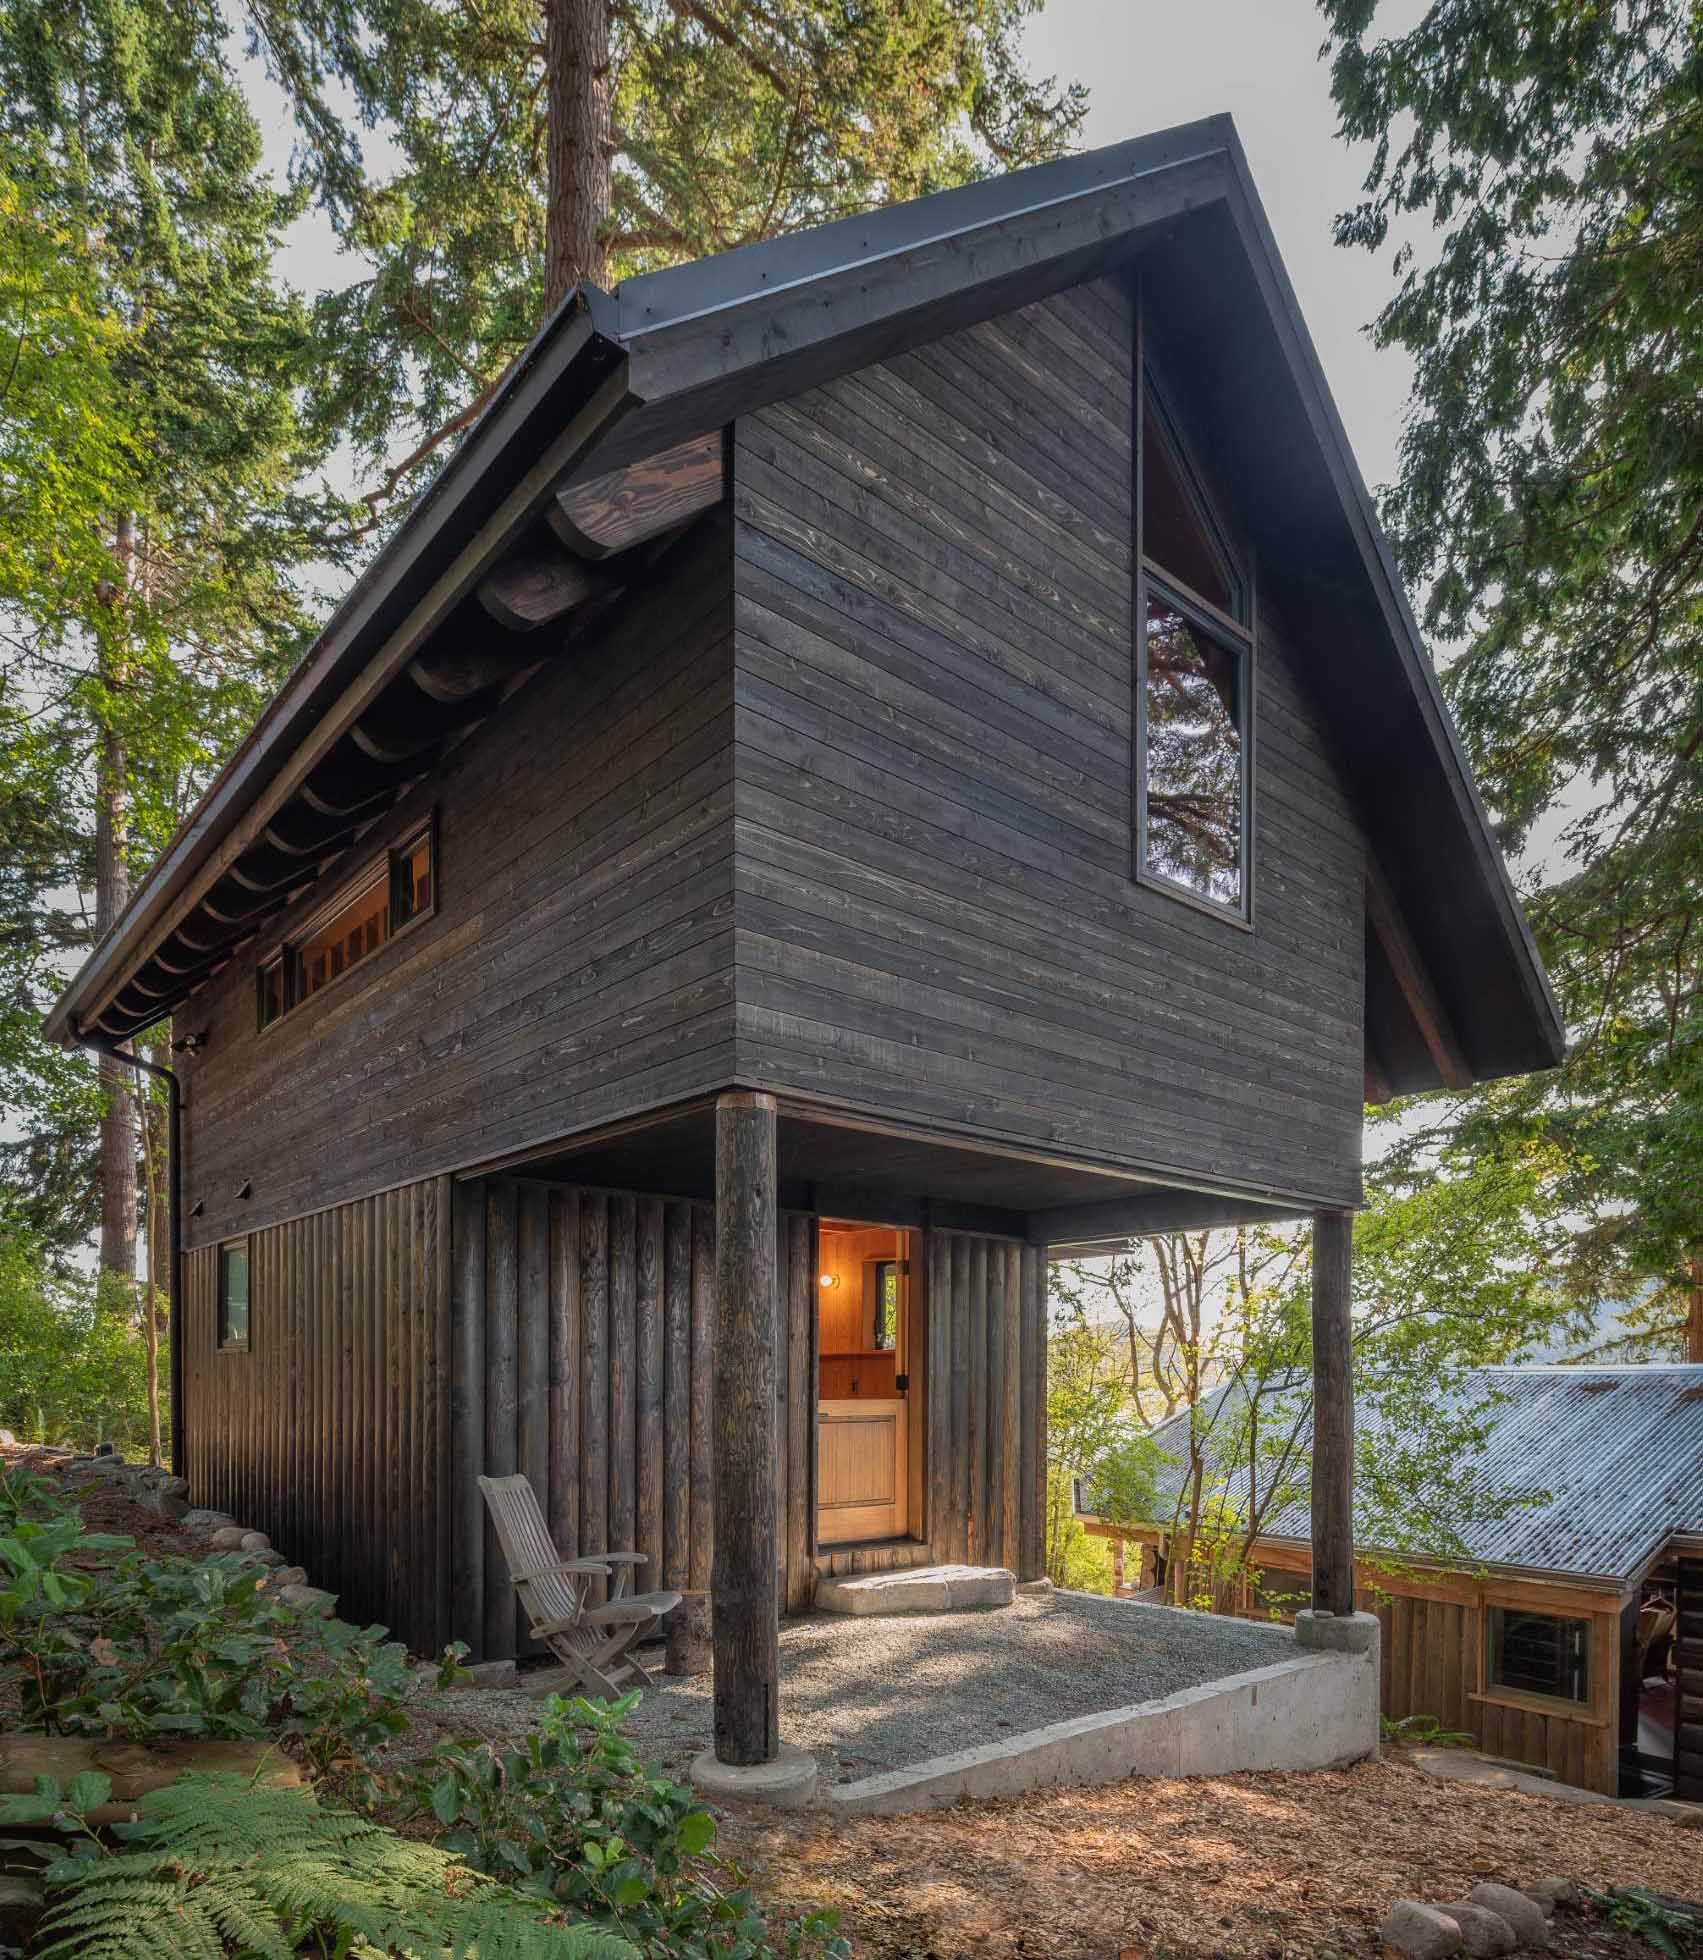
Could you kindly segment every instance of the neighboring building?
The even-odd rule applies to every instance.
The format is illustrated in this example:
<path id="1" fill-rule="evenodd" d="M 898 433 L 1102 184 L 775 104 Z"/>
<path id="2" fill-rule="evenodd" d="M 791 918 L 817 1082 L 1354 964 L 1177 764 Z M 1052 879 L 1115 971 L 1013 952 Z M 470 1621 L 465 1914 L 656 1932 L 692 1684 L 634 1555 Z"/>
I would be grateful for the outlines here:
<path id="1" fill-rule="evenodd" d="M 1382 1618 L 1383 1711 L 1388 1717 L 1432 1716 L 1448 1731 L 1470 1733 L 1487 1753 L 1548 1769 L 1566 1781 L 1610 1793 L 1670 1788 L 1703 1799 L 1703 1365 L 1630 1367 L 1501 1367 L 1470 1371 L 1458 1394 L 1465 1409 L 1489 1401 L 1489 1433 L 1470 1475 L 1485 1493 L 1528 1497 L 1496 1519 L 1459 1524 L 1460 1557 L 1425 1557 L 1404 1548 L 1398 1571 L 1369 1560 L 1359 1570 L 1361 1603 Z M 1091 1516 L 1092 1493 L 1079 1493 L 1090 1533 L 1141 1548 L 1141 1582 L 1176 1595 L 1187 1566 L 1186 1415 L 1153 1431 L 1166 1457 L 1153 1521 L 1112 1527 Z M 1252 1578 L 1219 1594 L 1221 1611 L 1288 1615 L 1308 1590 L 1310 1521 L 1305 1499 L 1280 1505 L 1254 1542 Z M 1217 1396 L 1203 1406 L 1207 1478 L 1231 1517 L 1247 1519 L 1249 1479 L 1245 1464 L 1220 1459 L 1235 1424 L 1212 1425 Z M 1384 1422 L 1375 1398 L 1362 1398 L 1356 1427 L 1375 1438 Z M 1292 1425 L 1274 1405 L 1265 1427 L 1286 1436 Z"/>
<path id="2" fill-rule="evenodd" d="M 1555 1007 L 1227 119 L 1211 120 L 566 300 L 236 754 L 49 1018 L 54 1039 L 117 1043 L 170 1015 L 182 1072 L 184 1241 L 174 1434 L 196 1494 L 264 1527 L 363 1615 L 426 1647 L 453 1633 L 487 1656 L 515 1650 L 512 1588 L 480 1511 L 477 1472 L 529 1472 L 564 1551 L 638 1548 L 668 1588 L 715 1591 L 717 1748 L 746 1763 L 775 1748 L 775 1609 L 805 1607 L 821 1571 L 970 1558 L 1041 1570 L 1046 1258 L 1156 1229 L 1313 1214 L 1322 1243 L 1322 1394 L 1345 1395 L 1348 1215 L 1359 1200 L 1363 1098 L 1550 1067 L 1563 1051 Z M 1348 1457 L 1325 1450 L 1330 1546 L 1346 1552 Z"/>

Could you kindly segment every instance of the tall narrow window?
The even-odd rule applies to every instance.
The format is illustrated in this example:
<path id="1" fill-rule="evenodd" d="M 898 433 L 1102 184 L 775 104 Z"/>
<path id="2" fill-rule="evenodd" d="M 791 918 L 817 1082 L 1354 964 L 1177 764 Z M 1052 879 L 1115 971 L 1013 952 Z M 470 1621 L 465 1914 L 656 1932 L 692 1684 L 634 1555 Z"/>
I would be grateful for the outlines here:
<path id="1" fill-rule="evenodd" d="M 1138 866 L 1141 874 L 1245 920 L 1248 915 L 1249 748 L 1252 642 L 1245 620 L 1245 590 L 1226 545 L 1144 378 L 1141 420 L 1141 633 L 1138 651 Z"/>
<path id="2" fill-rule="evenodd" d="M 221 1350 L 247 1350 L 250 1344 L 249 1244 L 246 1238 L 221 1245 L 218 1254 L 218 1345 Z"/>

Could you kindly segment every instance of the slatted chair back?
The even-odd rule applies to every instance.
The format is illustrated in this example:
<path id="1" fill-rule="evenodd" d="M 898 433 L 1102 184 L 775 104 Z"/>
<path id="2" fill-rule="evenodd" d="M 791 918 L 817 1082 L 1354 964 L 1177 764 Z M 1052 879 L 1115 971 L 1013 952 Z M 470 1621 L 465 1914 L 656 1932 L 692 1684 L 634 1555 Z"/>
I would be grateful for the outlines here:
<path id="1" fill-rule="evenodd" d="M 584 1576 L 576 1585 L 574 1575 L 556 1570 L 561 1556 L 553 1542 L 536 1494 L 526 1474 L 493 1478 L 480 1476 L 478 1480 L 511 1575 L 533 1626 L 577 1620 L 587 1604 Z"/>

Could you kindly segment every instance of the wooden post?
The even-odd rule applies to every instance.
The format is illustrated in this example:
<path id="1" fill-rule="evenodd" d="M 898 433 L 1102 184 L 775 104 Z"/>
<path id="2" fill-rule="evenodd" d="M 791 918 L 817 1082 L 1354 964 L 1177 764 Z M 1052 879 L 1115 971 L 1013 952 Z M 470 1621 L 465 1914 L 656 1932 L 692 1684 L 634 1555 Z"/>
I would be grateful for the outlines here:
<path id="1" fill-rule="evenodd" d="M 776 1487 L 777 1208 L 776 1105 L 772 1095 L 732 1091 L 718 1098 L 716 1117 L 716 1317 L 713 1408 L 714 1522 L 713 1622 L 715 1756 L 723 1764 L 747 1766 L 773 1761 L 778 1755 L 778 1617 Z"/>
<path id="2" fill-rule="evenodd" d="M 1314 1394 L 1311 1496 L 1313 1584 L 1313 1610 L 1340 1615 L 1353 1614 L 1355 1602 L 1352 1508 L 1354 1437 L 1353 1379 L 1351 1337 L 1353 1214 L 1342 1209 L 1316 1212 L 1313 1224 L 1312 1305 Z"/>

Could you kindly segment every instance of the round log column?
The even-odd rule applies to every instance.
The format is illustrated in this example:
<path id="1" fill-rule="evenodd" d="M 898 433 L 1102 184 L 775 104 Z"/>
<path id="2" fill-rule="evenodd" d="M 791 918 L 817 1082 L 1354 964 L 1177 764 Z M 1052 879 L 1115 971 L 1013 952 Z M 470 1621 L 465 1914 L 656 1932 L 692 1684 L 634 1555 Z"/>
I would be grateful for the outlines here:
<path id="1" fill-rule="evenodd" d="M 716 1114 L 716 1305 L 713 1410 L 714 1563 L 712 1587 L 715 1758 L 722 1764 L 748 1766 L 772 1762 L 778 1755 L 778 1616 L 776 1488 L 777 1205 L 775 1100 L 771 1095 L 729 1092 L 718 1099 Z"/>
<path id="2" fill-rule="evenodd" d="M 1351 1333 L 1353 1214 L 1342 1209 L 1316 1212 L 1313 1222 L 1312 1311 L 1314 1394 L 1311 1492 L 1312 1558 L 1312 1602 L 1314 1610 L 1347 1616 L 1356 1610 L 1352 1516 L 1354 1421 Z"/>

